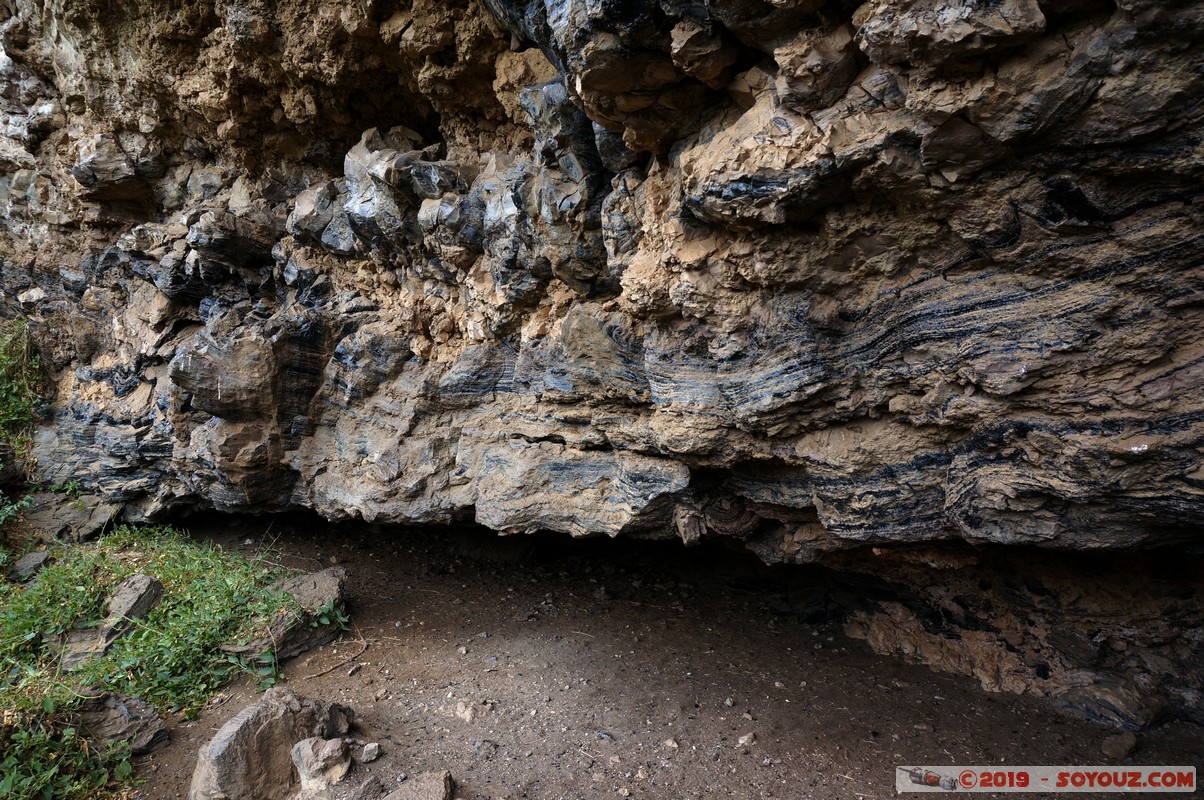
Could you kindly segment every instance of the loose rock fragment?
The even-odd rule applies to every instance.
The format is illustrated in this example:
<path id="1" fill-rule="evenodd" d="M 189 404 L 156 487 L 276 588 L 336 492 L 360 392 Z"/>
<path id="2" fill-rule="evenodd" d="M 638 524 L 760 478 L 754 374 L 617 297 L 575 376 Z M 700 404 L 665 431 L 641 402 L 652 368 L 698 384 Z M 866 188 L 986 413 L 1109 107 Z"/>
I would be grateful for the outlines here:
<path id="1" fill-rule="evenodd" d="M 133 575 L 117 586 L 110 598 L 107 606 L 108 614 L 99 631 L 99 639 L 107 645 L 131 629 L 134 621 L 145 617 L 163 599 L 164 587 L 158 579 L 147 575 Z"/>
<path id="2" fill-rule="evenodd" d="M 1137 737 L 1131 731 L 1122 733 L 1105 739 L 1101 747 L 1102 752 L 1110 759 L 1117 761 L 1122 761 L 1130 756 L 1136 748 L 1138 743 Z"/>
<path id="3" fill-rule="evenodd" d="M 297 742 L 291 749 L 292 760 L 300 776 L 301 790 L 303 794 L 316 795 L 342 780 L 350 768 L 352 760 L 346 742 L 341 738 L 327 739 L 311 737 Z"/>
<path id="4" fill-rule="evenodd" d="M 409 776 L 401 787 L 390 793 L 386 796 L 385 800 L 452 800 L 455 785 L 451 773 L 446 770 L 441 772 L 428 772 Z"/>

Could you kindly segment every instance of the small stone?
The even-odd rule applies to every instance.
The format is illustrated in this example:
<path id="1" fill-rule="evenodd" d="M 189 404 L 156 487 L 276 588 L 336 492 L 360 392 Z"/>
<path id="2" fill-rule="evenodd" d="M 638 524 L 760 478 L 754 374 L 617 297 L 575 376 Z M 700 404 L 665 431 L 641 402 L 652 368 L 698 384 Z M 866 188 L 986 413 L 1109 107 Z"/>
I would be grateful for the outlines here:
<path id="1" fill-rule="evenodd" d="M 379 778 L 375 776 L 370 776 L 359 785 L 347 800 L 377 800 L 385 795 L 385 787 Z"/>
<path id="2" fill-rule="evenodd" d="M 756 741 L 756 736 L 755 732 L 751 732 L 738 738 L 738 746 L 743 747 L 754 745 Z"/>
<path id="3" fill-rule="evenodd" d="M 1109 758 L 1118 761 L 1122 761 L 1133 753 L 1137 745 L 1137 738 L 1132 732 L 1125 732 L 1105 739 L 1101 746 L 1102 753 Z"/>
<path id="4" fill-rule="evenodd" d="M 384 800 L 452 800 L 455 784 L 450 772 L 446 771 L 438 772 L 429 772 L 413 776 L 406 780 L 403 785 L 389 794 Z"/>
<path id="5" fill-rule="evenodd" d="M 664 740 L 663 745 L 668 748 L 677 750 L 679 748 L 679 744 L 674 738 L 671 738 Z"/>
<path id="6" fill-rule="evenodd" d="M 465 722 L 471 722 L 477 717 L 477 708 L 474 704 L 467 701 L 458 702 L 454 711 L 454 716 Z"/>
<path id="7" fill-rule="evenodd" d="M 724 706 L 729 707 L 729 708 L 734 706 L 734 702 L 731 697 L 727 697 L 724 701 Z"/>
<path id="8" fill-rule="evenodd" d="M 22 292 L 18 295 L 18 299 L 21 303 L 30 304 L 39 302 L 46 298 L 47 294 L 45 290 L 40 287 L 34 287 Z"/>
<path id="9" fill-rule="evenodd" d="M 361 763 L 370 763 L 378 759 L 381 754 L 381 748 L 379 743 L 373 742 L 365 744 L 361 751 L 359 759 Z"/>

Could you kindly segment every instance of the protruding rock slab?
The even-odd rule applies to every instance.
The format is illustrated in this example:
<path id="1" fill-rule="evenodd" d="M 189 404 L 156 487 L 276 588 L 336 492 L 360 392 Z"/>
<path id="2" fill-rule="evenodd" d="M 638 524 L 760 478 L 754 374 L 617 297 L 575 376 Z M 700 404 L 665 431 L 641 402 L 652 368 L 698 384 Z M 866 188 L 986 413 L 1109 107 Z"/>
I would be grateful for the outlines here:
<path id="1" fill-rule="evenodd" d="M 80 728 L 86 737 L 102 746 L 112 745 L 125 742 L 129 744 L 134 755 L 146 753 L 156 745 L 168 739 L 163 722 L 152 706 L 137 698 L 128 698 L 112 692 L 102 692 L 90 696 L 85 699 L 79 711 Z"/>
<path id="2" fill-rule="evenodd" d="M 29 580 L 50 561 L 50 555 L 48 551 L 42 550 L 40 551 L 33 551 L 22 556 L 14 563 L 10 573 L 13 579 L 24 582 Z"/>
<path id="3" fill-rule="evenodd" d="M 338 636 L 343 627 L 337 619 L 331 618 L 325 623 L 321 622 L 321 612 L 345 612 L 344 582 L 347 576 L 346 570 L 340 567 L 332 567 L 321 571 L 293 577 L 280 582 L 276 587 L 290 595 L 298 602 L 301 610 L 287 610 L 277 613 L 269 623 L 269 633 L 246 643 L 222 645 L 222 651 L 251 657 L 274 649 L 277 658 L 281 660 L 291 658 L 309 649 L 328 643 Z"/>
<path id="4" fill-rule="evenodd" d="M 165 588 L 158 579 L 148 575 L 138 574 L 129 577 L 116 588 L 108 602 L 108 614 L 99 634 L 101 641 L 106 645 L 117 639 L 131 628 L 134 620 L 143 618 L 162 601 Z"/>
<path id="5" fill-rule="evenodd" d="M 313 737 L 325 740 L 345 735 L 354 717 L 353 711 L 341 705 L 300 697 L 285 687 L 275 687 L 266 691 L 260 701 L 246 708 L 224 725 L 213 738 L 201 748 L 188 796 L 188 800 L 263 800 L 267 798 L 283 798 L 297 783 L 291 751 L 295 743 Z"/>
<path id="6" fill-rule="evenodd" d="M 64 494 L 47 492 L 32 495 L 31 501 L 23 516 L 23 521 L 26 528 L 48 543 L 60 540 L 79 542 L 95 537 L 113 522 L 122 509 L 121 504 L 111 503 L 98 496 L 87 495 L 71 498 Z"/>
<path id="7" fill-rule="evenodd" d="M 131 576 L 116 587 L 108 603 L 108 614 L 99 629 L 87 628 L 69 631 L 59 644 L 61 665 L 64 670 L 76 669 L 95 656 L 105 653 L 114 642 L 130 630 L 134 620 L 143 618 L 163 599 L 163 585 L 154 577 L 140 574 Z"/>

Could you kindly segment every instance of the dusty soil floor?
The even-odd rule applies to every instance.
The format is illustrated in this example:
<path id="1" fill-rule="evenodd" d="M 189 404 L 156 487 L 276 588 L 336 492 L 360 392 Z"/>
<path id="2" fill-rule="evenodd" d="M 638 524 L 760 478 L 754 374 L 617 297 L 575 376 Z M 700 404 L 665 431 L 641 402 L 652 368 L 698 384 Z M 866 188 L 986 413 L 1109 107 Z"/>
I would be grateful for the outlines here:
<path id="1" fill-rule="evenodd" d="M 353 630 L 341 640 L 299 657 L 284 667 L 287 685 L 299 694 L 337 700 L 356 709 L 359 739 L 381 742 L 383 756 L 373 764 L 355 766 L 342 785 L 344 797 L 371 774 L 394 788 L 402 775 L 449 768 L 457 783 L 456 798 L 894 798 L 896 765 L 963 765 L 1108 764 L 1100 743 L 1117 732 L 1062 716 L 1039 698 L 986 694 L 970 679 L 947 676 L 872 653 L 864 643 L 844 636 L 827 600 L 834 587 L 816 570 L 765 568 L 743 554 L 663 543 L 531 537 L 497 538 L 479 531 L 382 531 L 279 519 L 272 522 L 197 521 L 193 534 L 248 553 L 270 547 L 287 566 L 313 571 L 336 562 L 348 568 Z M 259 695 L 254 684 L 228 688 L 197 720 L 171 722 L 171 742 L 138 762 L 148 780 L 138 793 L 147 800 L 186 797 L 197 749 L 229 718 Z M 1200 729 L 1175 723 L 1141 736 L 1132 764 L 1199 765 L 1204 758 Z"/>

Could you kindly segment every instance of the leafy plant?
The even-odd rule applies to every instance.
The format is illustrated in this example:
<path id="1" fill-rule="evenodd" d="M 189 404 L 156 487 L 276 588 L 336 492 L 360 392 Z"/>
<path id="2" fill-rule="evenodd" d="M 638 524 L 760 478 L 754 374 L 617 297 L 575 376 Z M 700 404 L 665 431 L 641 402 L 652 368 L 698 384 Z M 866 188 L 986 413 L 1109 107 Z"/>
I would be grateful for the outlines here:
<path id="1" fill-rule="evenodd" d="M 71 499 L 77 498 L 81 493 L 80 485 L 79 481 L 72 481 L 64 483 L 55 483 L 49 486 L 49 491 L 55 493 L 62 493 L 67 495 Z"/>
<path id="2" fill-rule="evenodd" d="M 279 683 L 282 677 L 278 660 L 274 651 L 269 651 L 250 657 L 239 654 L 227 654 L 227 661 L 241 671 L 259 678 L 258 688 L 265 690 Z"/>
<path id="3" fill-rule="evenodd" d="M 332 622 L 337 623 L 341 630 L 350 630 L 349 626 L 350 618 L 341 610 L 337 606 L 333 598 L 311 615 L 310 626 L 315 627 L 330 625 Z"/>
<path id="4" fill-rule="evenodd" d="M 127 749 L 117 748 L 101 755 L 92 751 L 87 741 L 79 737 L 74 727 L 60 725 L 40 719 L 29 719 L 13 724 L 0 725 L 0 798 L 80 798 L 93 797 L 112 782 L 127 781 L 133 774 Z"/>
<path id="5" fill-rule="evenodd" d="M 30 433 L 35 417 L 35 408 L 40 399 L 43 380 L 40 359 L 35 352 L 29 337 L 26 320 L 21 319 L 0 321 L 0 441 L 7 443 L 19 456 L 27 453 L 31 444 Z"/>
<path id="6" fill-rule="evenodd" d="M 26 508 L 30 505 L 33 499 L 27 496 L 15 500 L 11 500 L 0 491 L 0 527 L 2 527 L 14 519 Z"/>
<path id="7" fill-rule="evenodd" d="M 14 519 L 26 508 L 30 505 L 32 499 L 28 496 L 15 500 L 10 500 L 4 493 L 0 491 L 0 574 L 10 558 L 10 553 L 7 547 L 3 528 Z"/>

